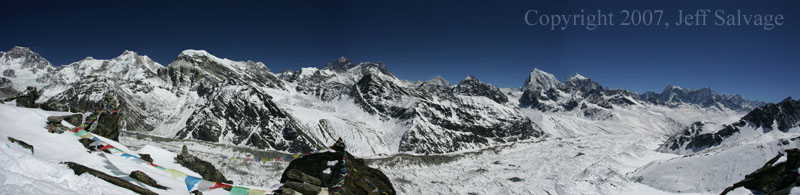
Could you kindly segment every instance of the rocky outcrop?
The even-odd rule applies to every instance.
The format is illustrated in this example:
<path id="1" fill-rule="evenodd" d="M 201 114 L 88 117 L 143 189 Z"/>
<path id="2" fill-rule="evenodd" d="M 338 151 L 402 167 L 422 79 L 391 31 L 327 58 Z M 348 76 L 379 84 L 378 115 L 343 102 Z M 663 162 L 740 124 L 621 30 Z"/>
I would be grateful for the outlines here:
<path id="1" fill-rule="evenodd" d="M 120 123 L 122 120 L 122 116 L 112 111 L 105 111 L 100 113 L 98 118 L 93 124 L 91 128 L 92 132 L 93 133 L 98 135 L 104 137 L 111 139 L 115 141 L 119 141 L 119 133 Z"/>
<path id="2" fill-rule="evenodd" d="M 731 124 L 722 125 L 721 129 L 707 129 L 707 122 L 696 122 L 671 137 L 658 149 L 659 151 L 683 154 L 687 154 L 699 152 L 712 147 L 720 145 L 734 135 L 745 133 L 749 136 L 755 136 L 768 133 L 776 129 L 782 132 L 788 132 L 790 129 L 800 127 L 800 100 L 793 100 L 789 97 L 776 104 L 770 103 L 754 109 L 743 117 L 738 121 Z M 741 132 L 744 127 L 748 127 L 761 131 L 753 131 Z"/>
<path id="3" fill-rule="evenodd" d="M 31 145 L 23 141 L 16 139 L 12 137 L 8 137 L 8 140 L 13 143 L 15 143 L 25 148 L 30 150 L 32 155 L 33 153 L 34 155 L 34 147 Z"/>
<path id="4" fill-rule="evenodd" d="M 145 154 L 139 153 L 140 159 L 150 163 L 153 163 L 153 159 L 152 158 L 149 154 Z"/>
<path id="5" fill-rule="evenodd" d="M 53 116 L 49 116 L 46 123 L 47 125 L 48 132 L 53 133 L 62 133 L 71 130 L 71 128 L 67 127 L 62 124 L 62 120 L 67 122 L 71 125 L 75 127 L 76 127 L 80 126 L 83 122 L 83 116 L 80 114 L 72 114 L 74 115 Z"/>
<path id="6" fill-rule="evenodd" d="M 777 104 L 767 104 L 753 110 L 743 117 L 742 119 L 751 123 L 760 128 L 770 128 L 777 127 L 777 129 L 783 132 L 787 132 L 791 128 L 797 127 L 800 123 L 800 100 L 793 100 L 790 96 Z"/>
<path id="7" fill-rule="evenodd" d="M 129 175 L 130 177 L 147 185 L 160 189 L 168 189 L 167 187 L 160 185 L 154 180 L 143 172 L 136 170 L 137 171 L 132 171 Z"/>
<path id="8" fill-rule="evenodd" d="M 363 160 L 355 157 L 343 150 L 335 152 L 327 152 L 308 155 L 296 160 L 292 161 L 283 173 L 280 181 L 284 184 L 282 189 L 278 191 L 285 194 L 292 191 L 304 194 L 316 194 L 321 190 L 326 189 L 348 195 L 386 194 L 393 195 L 396 193 L 390 180 L 379 170 L 366 166 Z"/>
<path id="9" fill-rule="evenodd" d="M 80 164 L 72 162 L 64 162 L 61 164 L 66 164 L 69 168 L 73 170 L 76 175 L 80 175 L 84 173 L 88 173 L 103 180 L 120 187 L 128 189 L 134 192 L 139 194 L 152 195 L 156 195 L 158 194 L 147 189 L 131 183 L 123 179 L 109 175 L 100 171 L 95 170 Z"/>
<path id="10" fill-rule="evenodd" d="M 188 148 L 184 145 L 180 154 L 175 157 L 176 162 L 185 167 L 191 170 L 200 174 L 203 179 L 210 181 L 217 182 L 232 183 L 232 181 L 226 179 L 225 176 L 210 163 L 199 158 L 189 154 Z"/>
<path id="11" fill-rule="evenodd" d="M 744 179 L 725 189 L 721 194 L 724 195 L 733 190 L 739 187 L 744 187 L 750 190 L 755 194 L 788 195 L 794 187 L 800 185 L 800 175 L 797 170 L 800 168 L 800 149 L 793 149 L 785 150 L 787 156 L 786 161 L 775 164 L 783 154 L 779 154 L 767 162 L 760 168 L 751 173 L 746 175 Z"/>
<path id="12" fill-rule="evenodd" d="M 47 117 L 47 123 L 50 124 L 61 124 L 61 121 L 65 121 L 72 125 L 77 127 L 81 125 L 83 121 L 83 116 L 80 114 L 73 114 L 73 115 L 53 116 L 51 116 Z"/>
<path id="13" fill-rule="evenodd" d="M 16 98 L 16 100 L 17 106 L 29 108 L 36 108 L 40 106 L 35 102 L 40 96 L 39 92 L 36 87 L 28 87 L 24 93 Z"/>

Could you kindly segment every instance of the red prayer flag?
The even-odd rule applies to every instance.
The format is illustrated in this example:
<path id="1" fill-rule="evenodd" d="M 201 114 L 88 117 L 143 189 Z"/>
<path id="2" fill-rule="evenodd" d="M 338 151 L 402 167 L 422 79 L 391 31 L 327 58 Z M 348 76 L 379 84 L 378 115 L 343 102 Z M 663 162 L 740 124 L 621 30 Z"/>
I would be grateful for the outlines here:
<path id="1" fill-rule="evenodd" d="M 82 127 L 78 126 L 80 127 L 77 127 L 71 132 L 76 133 L 81 130 L 82 130 Z"/>
<path id="2" fill-rule="evenodd" d="M 100 149 L 101 150 L 105 150 L 110 149 L 115 147 L 109 144 L 107 144 Z"/>
<path id="3" fill-rule="evenodd" d="M 229 187 L 233 187 L 230 185 L 218 182 L 217 182 L 214 184 L 215 185 L 209 188 L 210 190 L 213 189 L 220 188 Z"/>

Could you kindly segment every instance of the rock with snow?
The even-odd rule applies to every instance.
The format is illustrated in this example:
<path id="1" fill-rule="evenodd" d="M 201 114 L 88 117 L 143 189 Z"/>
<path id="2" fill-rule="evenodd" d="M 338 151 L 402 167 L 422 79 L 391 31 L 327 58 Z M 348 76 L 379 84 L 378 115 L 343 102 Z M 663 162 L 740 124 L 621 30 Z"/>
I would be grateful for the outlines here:
<path id="1" fill-rule="evenodd" d="M 739 143 L 747 143 L 748 140 L 754 140 L 795 132 L 800 132 L 800 100 L 793 100 L 789 97 L 776 104 L 770 103 L 754 109 L 748 113 L 738 121 L 731 124 L 724 125 L 715 129 L 708 129 L 706 123 L 702 122 L 695 123 L 679 132 L 668 139 L 659 149 L 660 151 L 677 153 L 682 154 L 689 154 L 701 152 L 717 146 L 725 146 L 729 147 L 734 146 Z"/>
<path id="2" fill-rule="evenodd" d="M 397 193 L 388 177 L 382 171 L 367 166 L 362 159 L 357 158 L 345 151 L 338 152 L 327 152 L 308 155 L 292 161 L 284 171 L 281 177 L 281 182 L 284 183 L 283 188 L 307 194 L 319 192 L 320 187 L 326 188 L 331 191 L 338 191 L 342 194 L 362 195 L 371 194 L 388 194 L 392 195 Z M 333 166 L 327 166 L 327 162 L 341 160 L 347 163 L 339 163 Z M 343 179 L 343 184 L 340 188 L 335 185 Z M 323 170 L 331 169 L 330 174 L 324 174 Z"/>

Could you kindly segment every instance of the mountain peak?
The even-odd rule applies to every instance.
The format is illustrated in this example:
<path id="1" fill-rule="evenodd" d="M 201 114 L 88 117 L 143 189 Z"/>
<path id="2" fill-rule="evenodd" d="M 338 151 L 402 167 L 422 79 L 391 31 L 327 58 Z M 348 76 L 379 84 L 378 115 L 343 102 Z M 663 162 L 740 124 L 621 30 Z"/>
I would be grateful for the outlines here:
<path id="1" fill-rule="evenodd" d="M 432 79 L 426 82 L 427 83 L 433 83 L 444 86 L 450 86 L 450 84 L 446 79 L 439 75 L 437 75 Z"/>
<path id="2" fill-rule="evenodd" d="M 534 68 L 529 75 L 525 82 L 523 86 L 524 89 L 533 89 L 534 91 L 538 91 L 542 92 L 551 89 L 556 89 L 560 83 L 553 74 L 548 73 L 544 71 Z"/>
<path id="3" fill-rule="evenodd" d="M 570 76 L 567 80 L 568 81 L 587 80 L 588 80 L 588 78 L 581 75 L 577 73 L 574 73 L 574 74 Z"/>
<path id="4" fill-rule="evenodd" d="M 475 76 L 471 75 L 469 75 L 463 79 L 462 82 L 464 81 L 473 80 L 478 80 Z"/>
<path id="5" fill-rule="evenodd" d="M 8 51 L 8 53 L 35 53 L 27 47 L 17 46 L 13 46 L 11 50 Z"/>
<path id="6" fill-rule="evenodd" d="M 181 56 L 209 56 L 214 57 L 210 53 L 205 50 L 197 50 L 191 49 L 187 49 L 183 51 L 182 51 L 180 55 Z"/>
<path id="7" fill-rule="evenodd" d="M 122 54 L 120 55 L 139 55 L 134 51 L 128 50 L 124 50 Z"/>
<path id="8" fill-rule="evenodd" d="M 28 47 L 14 46 L 10 50 L 6 52 L 1 56 L 7 60 L 15 61 L 13 62 L 5 62 L 8 63 L 16 63 L 20 64 L 24 68 L 29 68 L 33 67 L 37 69 L 43 69 L 47 68 L 52 67 L 51 63 L 37 53 L 33 51 Z"/>
<path id="9" fill-rule="evenodd" d="M 332 70 L 338 72 L 343 72 L 348 70 L 356 66 L 352 61 L 347 58 L 343 56 L 332 62 L 327 63 L 322 69 Z"/>

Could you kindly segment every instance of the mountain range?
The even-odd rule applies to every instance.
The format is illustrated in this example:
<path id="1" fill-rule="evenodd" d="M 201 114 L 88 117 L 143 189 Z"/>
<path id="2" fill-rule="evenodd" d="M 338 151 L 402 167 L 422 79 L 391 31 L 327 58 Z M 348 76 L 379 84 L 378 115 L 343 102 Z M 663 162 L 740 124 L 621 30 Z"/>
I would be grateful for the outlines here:
<path id="1" fill-rule="evenodd" d="M 554 133 L 543 128 L 528 113 L 535 111 L 547 113 L 570 113 L 588 120 L 608 121 L 628 117 L 618 112 L 633 107 L 660 107 L 675 108 L 686 106 L 698 109 L 713 109 L 721 112 L 744 113 L 766 103 L 744 99 L 740 95 L 719 94 L 708 88 L 696 90 L 670 86 L 660 93 L 648 92 L 643 94 L 621 89 L 610 89 L 582 75 L 574 74 L 561 83 L 554 75 L 534 68 L 520 89 L 499 88 L 469 76 L 453 86 L 440 76 L 428 81 L 410 82 L 392 75 L 385 64 L 368 62 L 355 63 L 344 57 L 335 60 L 319 68 L 312 67 L 274 74 L 263 63 L 250 61 L 234 61 L 217 57 L 203 50 L 184 50 L 170 65 L 164 66 L 143 55 L 128 50 L 113 59 L 95 59 L 90 57 L 70 64 L 56 67 L 38 54 L 25 47 L 15 47 L 6 52 L 0 52 L 0 91 L 5 98 L 24 92 L 27 86 L 38 87 L 42 92 L 38 102 L 69 109 L 88 110 L 97 106 L 102 97 L 109 95 L 116 96 L 125 115 L 123 129 L 165 137 L 192 139 L 292 152 L 310 151 L 340 138 L 356 144 L 356 153 L 367 154 L 417 153 L 446 153 L 478 149 L 501 144 L 550 136 Z M 689 126 L 680 122 L 675 126 Z"/>
<path id="2" fill-rule="evenodd" d="M 275 182 L 263 177 L 281 173 L 273 164 L 233 164 L 228 155 L 254 156 L 261 152 L 300 153 L 325 148 L 341 138 L 351 154 L 366 157 L 366 163 L 383 171 L 401 194 L 493 194 L 504 193 L 557 194 L 684 193 L 717 193 L 760 167 L 769 159 L 785 149 L 800 147 L 800 101 L 789 98 L 775 104 L 749 100 L 738 95 L 720 94 L 708 88 L 688 89 L 670 85 L 659 93 L 612 89 L 579 74 L 574 74 L 561 81 L 553 74 L 534 68 L 519 88 L 499 88 L 470 75 L 453 85 L 440 75 L 428 81 L 407 81 L 394 76 L 385 64 L 369 62 L 355 63 L 343 56 L 319 67 L 309 67 L 275 73 L 261 62 L 222 59 L 202 50 L 184 50 L 167 66 L 131 50 L 111 59 L 88 58 L 66 65 L 54 66 L 43 57 L 27 48 L 16 47 L 0 53 L 0 99 L 9 100 L 36 92 L 38 107 L 62 111 L 90 111 L 103 107 L 107 97 L 114 97 L 122 117 L 120 130 L 149 138 L 121 138 L 119 143 L 142 148 L 158 145 L 165 148 L 187 145 L 205 150 L 201 155 L 237 183 L 256 186 L 270 185 Z M 4 104 L 2 109 L 24 111 L 31 115 L 44 111 L 34 109 L 22 110 Z"/>

